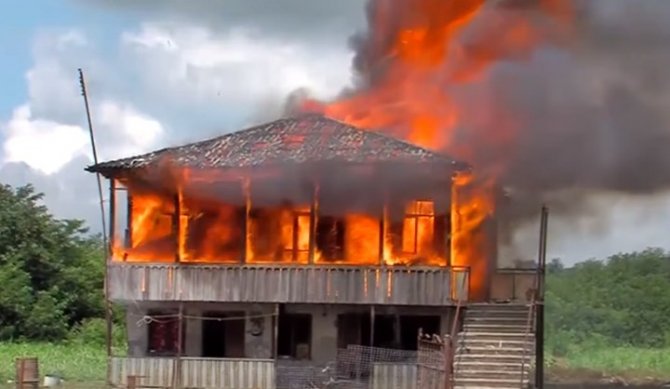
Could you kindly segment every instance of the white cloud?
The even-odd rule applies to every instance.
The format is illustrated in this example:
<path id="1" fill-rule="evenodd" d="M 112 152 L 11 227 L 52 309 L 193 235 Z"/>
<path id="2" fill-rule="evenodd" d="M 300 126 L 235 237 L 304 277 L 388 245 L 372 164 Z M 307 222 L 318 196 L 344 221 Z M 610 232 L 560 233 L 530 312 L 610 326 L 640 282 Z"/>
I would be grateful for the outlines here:
<path id="1" fill-rule="evenodd" d="M 102 157 L 106 159 L 113 159 L 137 154 L 149 151 L 158 144 L 165 134 L 163 127 L 159 121 L 138 111 L 130 105 L 124 105 L 111 101 L 104 101 L 97 107 L 95 119 L 97 127 L 104 133 L 103 141 L 100 145 L 102 152 Z"/>
<path id="2" fill-rule="evenodd" d="M 240 105 L 252 104 L 265 96 L 272 95 L 284 96 L 297 88 L 306 87 L 313 91 L 315 95 L 326 97 L 337 93 L 349 80 L 349 66 L 352 54 L 341 47 L 334 48 L 322 47 L 317 49 L 298 42 L 273 39 L 267 36 L 260 36 L 251 29 L 234 28 L 222 35 L 216 35 L 204 28 L 189 26 L 146 23 L 137 31 L 123 33 L 122 46 L 146 71 L 146 80 L 150 82 L 150 87 L 165 90 L 172 94 L 182 94 L 184 98 L 204 100 L 215 98 Z"/>
<path id="3" fill-rule="evenodd" d="M 48 120 L 32 118 L 30 106 L 26 104 L 21 106 L 15 110 L 12 117 L 3 129 L 5 140 L 3 147 L 5 155 L 4 162 L 24 162 L 31 167 L 48 175 L 56 172 L 77 156 L 85 152 L 85 147 L 88 140 L 86 134 L 82 128 L 78 126 L 63 124 Z"/>
<path id="4" fill-rule="evenodd" d="M 13 116 L 2 128 L 5 140 L 3 145 L 4 155 L 4 162 L 23 162 L 32 168 L 48 175 L 55 173 L 80 155 L 90 157 L 90 141 L 88 130 L 76 125 L 70 125 L 46 119 L 32 117 L 30 104 L 25 104 L 14 110 Z M 124 105 L 111 101 L 105 101 L 93 107 L 96 113 L 94 126 L 99 140 L 100 157 L 107 159 L 118 158 L 150 151 L 164 135 L 163 125 L 155 119 L 139 112 L 129 105 Z"/>
<path id="5" fill-rule="evenodd" d="M 12 116 L 6 123 L 1 123 L 3 157 L 0 162 L 4 165 L 17 163 L 56 180 L 71 180 L 75 177 L 55 177 L 72 161 L 92 161 L 90 140 L 84 114 L 84 109 L 75 67 L 67 65 L 77 56 L 83 57 L 88 53 L 79 51 L 89 44 L 81 31 L 69 30 L 60 33 L 42 34 L 37 37 L 34 50 L 35 60 L 33 67 L 26 71 L 28 101 L 14 109 Z M 140 111 L 128 103 L 120 103 L 113 98 L 105 97 L 91 103 L 95 131 L 101 158 L 115 158 L 150 151 L 164 135 L 164 128 L 158 120 Z M 69 197 L 60 190 L 76 190 L 68 185 L 44 185 L 51 189 L 60 189 L 54 196 Z M 88 174 L 81 169 L 68 169 L 69 174 Z"/>

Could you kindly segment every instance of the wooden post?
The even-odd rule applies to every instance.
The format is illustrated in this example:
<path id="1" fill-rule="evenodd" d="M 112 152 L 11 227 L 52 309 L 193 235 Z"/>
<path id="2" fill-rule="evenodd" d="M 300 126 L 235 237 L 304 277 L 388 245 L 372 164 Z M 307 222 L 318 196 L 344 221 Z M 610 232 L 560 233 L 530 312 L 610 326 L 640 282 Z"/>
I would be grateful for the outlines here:
<path id="1" fill-rule="evenodd" d="M 536 314 L 535 331 L 536 335 L 535 340 L 535 388 L 542 389 L 544 386 L 544 280 L 546 273 L 546 259 L 548 220 L 548 210 L 546 206 L 543 206 L 541 211 L 540 232 L 538 263 L 538 269 L 536 291 Z"/>
<path id="2" fill-rule="evenodd" d="M 371 304 L 370 309 L 370 338 L 369 345 L 370 347 L 374 347 L 374 337 L 375 333 L 374 329 L 375 325 L 375 306 Z"/>
<path id="3" fill-rule="evenodd" d="M 315 259 L 316 247 L 316 236 L 318 216 L 318 203 L 319 187 L 318 183 L 314 180 L 313 185 L 312 197 L 310 207 L 310 215 L 309 226 L 310 230 L 309 235 L 309 255 L 308 260 L 309 264 L 314 264 Z"/>
<path id="4" fill-rule="evenodd" d="M 184 330 L 183 325 L 183 302 L 180 302 L 179 308 L 178 321 L 178 335 L 177 354 L 174 360 L 173 369 L 173 389 L 181 388 L 181 359 L 182 355 L 183 335 Z"/>
<path id="5" fill-rule="evenodd" d="M 250 256 L 249 253 L 252 247 L 251 245 L 252 243 L 250 237 L 250 225 L 249 221 L 250 217 L 251 207 L 250 178 L 242 178 L 242 186 L 243 194 L 245 205 L 244 219 L 243 224 L 243 229 L 244 243 L 243 252 L 241 258 L 241 264 L 244 264 L 248 262 Z"/>
<path id="6" fill-rule="evenodd" d="M 105 306 L 104 304 L 105 313 L 106 331 L 105 338 L 107 358 L 107 382 L 111 383 L 111 369 L 110 362 L 112 355 L 112 332 L 113 328 L 112 323 L 112 306 L 109 298 L 110 290 L 108 271 L 108 268 L 112 260 L 116 228 L 116 182 L 114 178 L 110 178 L 109 194 L 110 208 L 109 207 L 110 215 L 109 238 L 107 256 L 104 271 L 104 294 Z"/>
<path id="7" fill-rule="evenodd" d="M 133 199 L 131 193 L 130 188 L 126 188 L 127 198 L 127 221 L 126 226 L 127 224 L 126 231 L 126 248 L 129 249 L 133 247 L 133 233 L 132 235 L 133 227 Z"/>
<path id="8" fill-rule="evenodd" d="M 111 258 L 116 238 L 116 181 L 113 177 L 109 181 L 109 203 L 110 201 L 109 210 L 110 215 L 109 236 L 109 250 L 110 256 L 108 256 L 107 261 L 111 260 Z"/>
<path id="9" fill-rule="evenodd" d="M 387 196 L 386 191 L 383 191 L 382 198 L 383 196 L 382 202 L 381 217 L 379 223 L 379 234 L 380 238 L 379 245 L 379 262 L 380 266 L 385 266 L 385 243 L 387 226 L 388 222 L 387 218 L 388 208 L 388 200 Z"/>
<path id="10" fill-rule="evenodd" d="M 451 254 L 452 252 L 451 247 L 452 233 L 452 229 L 451 222 L 452 224 L 451 215 L 453 209 L 450 205 L 453 200 L 452 198 L 453 188 L 453 180 L 449 180 L 449 203 L 449 209 L 446 213 L 444 222 L 445 226 L 444 233 L 444 250 L 445 266 L 450 268 L 451 264 Z"/>
<path id="11" fill-rule="evenodd" d="M 173 232 L 175 247 L 176 247 L 175 254 L 175 262 L 180 263 L 182 258 L 181 257 L 182 240 L 181 231 L 181 200 L 179 194 L 175 194 L 173 201 L 174 206 L 173 223 Z"/>
<path id="12" fill-rule="evenodd" d="M 137 378 L 139 377 L 132 375 L 128 375 L 127 378 L 127 389 L 137 389 Z"/>
<path id="13" fill-rule="evenodd" d="M 273 359 L 276 361 L 278 357 L 278 337 L 279 319 L 279 315 L 280 309 L 279 304 L 275 304 L 274 310 L 273 333 Z"/>
<path id="14" fill-rule="evenodd" d="M 453 355 L 454 339 L 450 336 L 445 338 L 443 344 L 444 359 L 445 363 L 444 370 L 444 389 L 451 389 L 453 380 L 452 373 L 453 375 Z"/>
<path id="15" fill-rule="evenodd" d="M 449 254 L 448 265 L 452 266 L 456 258 L 453 257 L 457 254 L 458 232 L 460 228 L 460 216 L 458 210 L 458 192 L 456 182 L 458 176 L 454 175 L 451 181 L 450 213 L 449 234 L 449 248 L 448 246 Z"/>

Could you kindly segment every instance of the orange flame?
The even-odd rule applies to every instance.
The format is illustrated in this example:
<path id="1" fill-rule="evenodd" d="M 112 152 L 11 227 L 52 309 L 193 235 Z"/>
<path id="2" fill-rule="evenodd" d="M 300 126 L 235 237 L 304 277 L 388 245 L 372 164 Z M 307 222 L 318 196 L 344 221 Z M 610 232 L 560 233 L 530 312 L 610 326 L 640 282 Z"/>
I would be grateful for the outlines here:
<path id="1" fill-rule="evenodd" d="M 189 198 L 183 191 L 185 184 L 177 184 L 177 196 L 171 196 L 129 188 L 133 205 L 130 217 L 131 229 L 127 248 L 119 238 L 114 243 L 114 261 L 158 262 L 173 261 L 178 258 L 181 262 L 208 263 L 286 263 L 306 264 L 311 261 L 318 264 L 380 265 L 407 265 L 416 264 L 444 266 L 447 262 L 446 251 L 437 249 L 436 243 L 440 238 L 435 232 L 434 202 L 425 200 L 411 201 L 405 208 L 404 219 L 392 222 L 385 211 L 382 215 L 349 212 L 340 217 L 318 217 L 318 204 L 294 206 L 287 204 L 276 206 L 254 207 L 249 196 L 248 182 L 244 181 L 242 185 L 245 200 L 240 207 L 220 202 L 210 202 Z M 175 213 L 178 208 L 181 213 L 177 229 Z"/>
<path id="2" fill-rule="evenodd" d="M 368 86 L 328 104 L 307 99 L 302 108 L 306 111 L 315 111 L 358 127 L 385 131 L 418 145 L 437 151 L 446 151 L 452 156 L 476 163 L 477 150 L 498 150 L 514 139 L 515 130 L 508 125 L 514 121 L 498 106 L 488 107 L 483 103 L 477 110 L 459 104 L 454 87 L 485 82 L 489 68 L 499 60 L 526 56 L 553 33 L 570 32 L 560 28 L 571 21 L 574 13 L 569 0 L 540 0 L 525 5 L 547 17 L 541 28 L 533 18 L 502 11 L 484 0 L 411 0 L 396 2 L 372 1 L 373 11 L 370 17 L 368 37 L 356 60 L 357 68 L 368 81 Z M 480 295 L 485 293 L 489 266 L 494 260 L 492 252 L 495 238 L 484 226 L 494 210 L 494 189 L 497 185 L 501 166 L 486 166 L 486 172 L 479 171 L 478 177 L 465 176 L 456 179 L 454 183 L 458 192 L 452 211 L 452 240 L 451 263 L 455 266 L 465 266 L 471 269 L 470 291 Z M 476 140 L 486 143 L 477 145 L 457 143 L 455 129 L 478 122 L 477 115 L 499 115 L 499 127 Z M 417 243 L 403 240 L 403 247 Z M 557 28 L 544 28 L 548 23 Z M 467 42 L 463 37 L 467 30 Z"/>

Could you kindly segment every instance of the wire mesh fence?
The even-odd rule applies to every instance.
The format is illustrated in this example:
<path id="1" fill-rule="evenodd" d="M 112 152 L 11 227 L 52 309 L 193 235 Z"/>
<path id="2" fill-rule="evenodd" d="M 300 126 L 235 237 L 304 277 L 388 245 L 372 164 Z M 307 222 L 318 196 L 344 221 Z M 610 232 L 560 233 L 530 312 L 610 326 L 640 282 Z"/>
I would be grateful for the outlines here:
<path id="1" fill-rule="evenodd" d="M 276 366 L 277 389 L 314 389 L 329 388 L 352 389 L 431 389 L 444 382 L 444 371 L 445 361 L 441 345 L 428 342 L 419 341 L 419 350 L 404 350 L 353 345 L 344 348 L 338 349 L 335 360 L 324 364 L 317 364 L 307 361 L 279 360 Z"/>
<path id="2" fill-rule="evenodd" d="M 445 374 L 451 365 L 446 352 L 446 347 L 449 347 L 449 343 L 448 338 L 442 338 L 436 335 L 427 335 L 419 334 L 417 362 L 417 388 L 426 389 L 436 389 L 445 387 Z"/>

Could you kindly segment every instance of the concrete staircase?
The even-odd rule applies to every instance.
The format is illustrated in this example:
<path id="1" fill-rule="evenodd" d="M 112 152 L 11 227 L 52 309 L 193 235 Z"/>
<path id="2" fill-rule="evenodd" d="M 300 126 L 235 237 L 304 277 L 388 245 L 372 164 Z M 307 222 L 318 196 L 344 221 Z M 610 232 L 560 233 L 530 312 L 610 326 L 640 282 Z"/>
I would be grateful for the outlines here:
<path id="1" fill-rule="evenodd" d="M 531 365 L 534 361 L 534 335 L 532 331 L 526 335 L 529 306 L 518 304 L 471 304 L 464 313 L 464 326 L 456 341 L 454 372 L 455 388 L 526 388 L 533 379 L 530 375 Z"/>

